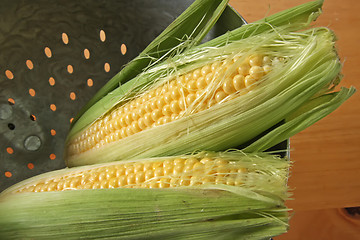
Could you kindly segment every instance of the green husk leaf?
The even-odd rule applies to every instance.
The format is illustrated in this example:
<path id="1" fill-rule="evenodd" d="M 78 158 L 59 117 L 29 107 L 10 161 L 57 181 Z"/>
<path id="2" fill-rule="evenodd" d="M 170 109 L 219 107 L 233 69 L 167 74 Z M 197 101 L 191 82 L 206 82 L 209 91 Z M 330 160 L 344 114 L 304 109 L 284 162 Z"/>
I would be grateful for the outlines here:
<path id="1" fill-rule="evenodd" d="M 123 85 L 104 98 L 106 102 L 99 101 L 95 106 L 100 110 L 109 109 L 116 105 L 121 100 L 125 102 L 133 97 L 133 94 L 140 94 L 147 89 L 158 85 L 169 79 L 172 73 L 174 75 L 194 69 L 217 59 L 221 59 L 240 53 L 245 57 L 257 52 L 277 56 L 283 56 L 287 59 L 283 65 L 274 68 L 271 73 L 265 76 L 260 86 L 246 94 L 208 109 L 160 126 L 139 132 L 113 143 L 105 145 L 101 148 L 66 158 L 68 166 L 73 166 L 126 159 L 173 155 L 181 154 L 198 150 L 220 151 L 238 146 L 250 140 L 287 117 L 292 112 L 319 92 L 329 88 L 340 73 L 341 65 L 334 49 L 334 34 L 327 28 L 316 28 L 300 32 L 290 32 L 282 28 L 276 28 L 265 33 L 234 42 L 222 47 L 214 48 L 195 49 L 176 56 L 166 63 L 160 64 L 144 73 L 139 75 L 136 79 Z M 71 138 L 74 132 L 68 136 Z"/>
<path id="2" fill-rule="evenodd" d="M 252 24 L 246 24 L 239 28 L 234 30 L 203 44 L 195 48 L 210 48 L 222 46 L 230 42 L 235 41 L 266 32 L 276 27 L 283 27 L 294 31 L 302 29 L 308 26 L 321 12 L 322 1 L 313 1 L 278 13 L 258 21 Z M 104 93 L 108 93 L 108 95 L 101 94 L 102 98 L 94 98 L 95 100 L 88 104 L 86 108 L 87 112 L 81 111 L 79 118 L 75 120 L 73 125 L 69 133 L 68 138 L 70 138 L 88 126 L 111 109 L 114 104 L 118 102 L 122 95 L 126 94 L 130 90 L 134 90 L 136 83 L 140 87 L 147 82 L 151 82 L 153 78 L 161 75 L 163 73 L 159 72 L 158 75 L 155 74 L 150 77 L 142 74 L 142 79 L 136 78 L 130 81 L 132 83 L 122 85 L 118 88 L 110 92 L 109 90 L 104 91 Z M 135 70 L 137 75 L 139 72 L 140 68 Z M 128 81 L 131 78 L 125 77 Z M 196 44 L 192 44 L 193 47 Z M 126 81 L 120 81 L 124 83 Z"/>
<path id="3" fill-rule="evenodd" d="M 278 201 L 276 196 L 268 195 L 257 198 L 249 191 L 240 193 L 219 185 L 215 188 L 197 189 L 107 189 L 36 193 L 11 195 L 0 200 L 0 239 L 97 239 L 101 238 L 112 239 L 259 239 L 272 237 L 287 231 L 288 217 L 287 210 L 283 203 Z"/>
<path id="4" fill-rule="evenodd" d="M 224 9 L 228 8 L 228 0 L 197 0 L 191 5 L 172 23 L 156 38 L 133 60 L 129 63 L 116 75 L 105 84 L 79 112 L 72 122 L 73 126 L 82 115 L 98 101 L 107 94 L 119 86 L 119 84 L 124 83 L 133 78 L 140 73 L 148 66 L 161 61 L 167 56 L 178 53 L 191 46 L 199 43 L 206 35 L 221 15 Z"/>
<path id="5" fill-rule="evenodd" d="M 338 92 L 323 95 L 316 98 L 310 100 L 299 108 L 295 112 L 288 116 L 285 123 L 274 129 L 242 150 L 246 152 L 251 152 L 264 151 L 287 139 L 305 129 L 328 115 L 335 110 L 356 92 L 355 87 L 349 88 L 351 89 L 343 88 Z"/>

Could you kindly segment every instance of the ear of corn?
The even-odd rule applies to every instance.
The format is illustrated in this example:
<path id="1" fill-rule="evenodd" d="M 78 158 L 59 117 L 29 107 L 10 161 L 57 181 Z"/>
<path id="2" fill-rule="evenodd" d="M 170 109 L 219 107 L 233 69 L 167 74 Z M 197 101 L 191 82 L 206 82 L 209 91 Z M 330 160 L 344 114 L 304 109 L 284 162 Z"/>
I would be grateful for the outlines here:
<path id="1" fill-rule="evenodd" d="M 331 31 L 325 28 L 317 28 L 299 32 L 289 32 L 285 29 L 279 28 L 216 48 L 196 48 L 171 58 L 165 63 L 159 64 L 118 88 L 95 104 L 92 112 L 84 116 L 84 121 L 102 116 L 90 126 L 80 131 L 85 125 L 81 126 L 81 118 L 74 126 L 68 137 L 67 144 L 66 159 L 68 166 L 72 166 L 124 159 L 183 154 L 195 150 L 220 151 L 243 144 L 287 117 L 292 112 L 315 95 L 330 88 L 340 72 L 341 64 L 334 49 L 334 37 Z M 108 113 L 102 115 L 105 109 L 109 109 Z"/>
<path id="2" fill-rule="evenodd" d="M 223 153 L 201 152 L 197 154 L 123 161 L 64 169 L 40 175 L 26 180 L 9 188 L 0 195 L 14 194 L 26 192 L 46 192 L 87 189 L 118 188 L 176 188 L 193 187 L 197 188 L 212 185 L 222 185 L 235 186 L 248 189 L 260 191 L 266 191 L 275 194 L 284 198 L 286 197 L 286 187 L 284 183 L 287 177 L 288 161 L 279 158 L 275 156 L 264 154 L 247 154 L 232 151 Z"/>
<path id="3" fill-rule="evenodd" d="M 73 125 L 82 114 L 88 110 L 94 103 L 123 83 L 133 78 L 149 65 L 162 61 L 165 57 L 177 52 L 180 52 L 189 47 L 198 43 L 202 40 L 219 18 L 224 9 L 227 9 L 227 15 L 229 15 L 233 12 L 227 4 L 229 0 L 196 0 L 156 38 L 133 60 L 126 65 L 122 70 L 105 84 L 79 112 L 72 122 Z M 239 27 L 243 22 L 241 21 L 234 21 L 232 27 L 235 28 Z M 231 24 L 226 24 L 227 28 Z M 226 30 L 233 30 L 230 28 Z"/>
<path id="4" fill-rule="evenodd" d="M 80 111 L 74 119 L 72 123 L 72 132 L 77 132 L 82 128 L 91 123 L 109 109 L 103 108 L 100 112 L 97 102 L 104 98 L 101 102 L 105 102 L 112 98 L 113 91 L 119 84 L 123 84 L 131 79 L 136 77 L 140 72 L 145 70 L 152 61 L 156 63 L 160 60 L 164 60 L 165 56 L 170 56 L 175 53 L 180 52 L 188 48 L 188 45 L 195 46 L 205 35 L 197 36 L 195 30 L 201 30 L 201 27 L 207 22 L 201 21 L 199 25 L 193 25 L 196 21 L 191 20 L 194 17 L 201 17 L 205 15 L 210 15 L 214 8 L 207 9 L 207 3 L 199 0 L 194 3 L 195 6 L 191 6 L 171 25 L 157 38 L 136 58 L 132 61 L 120 72 L 103 87 Z M 254 23 L 245 25 L 205 43 L 200 46 L 205 47 L 213 47 L 222 46 L 229 42 L 242 39 L 268 31 L 274 27 L 285 26 L 289 29 L 296 30 L 304 28 L 309 25 L 311 21 L 315 20 L 320 13 L 323 1 L 314 1 L 300 5 L 265 18 Z M 219 16 L 214 14 L 213 18 L 211 18 L 205 30 L 200 31 L 205 33 L 211 28 Z M 162 49 L 162 41 L 172 41 L 177 38 L 179 46 L 175 44 Z M 182 28 L 188 29 L 188 25 L 193 28 L 190 32 L 183 32 Z M 194 40 L 189 41 L 183 36 L 194 36 Z M 217 9 L 216 13 L 220 14 L 221 4 Z M 149 55 L 152 52 L 162 59 Z M 79 124 L 74 123 L 80 120 Z M 170 52 L 165 53 L 165 49 Z M 195 33 L 191 33 L 193 30 Z"/>
<path id="5" fill-rule="evenodd" d="M 40 175 L 13 186 L 0 195 L 0 239 L 17 239 L 21 238 L 42 239 L 76 239 L 80 238 L 93 239 L 105 238 L 132 239 L 260 239 L 281 234 L 287 230 L 288 216 L 284 201 L 288 196 L 286 184 L 289 162 L 271 155 L 263 154 L 244 154 L 240 152 L 210 153 L 201 152 L 190 156 L 181 156 L 118 162 L 61 170 Z M 131 182 L 121 187 L 109 183 L 118 175 L 119 180 L 123 175 Z M 138 184 L 130 178 L 135 172 L 139 175 L 143 172 L 144 182 Z M 91 178 L 92 189 L 84 189 L 88 178 Z M 60 187 L 59 190 L 53 188 L 56 181 Z M 37 189 L 37 192 L 30 192 L 30 188 Z M 188 182 L 183 186 L 180 182 Z M 148 174 L 151 177 L 145 180 Z"/>
<path id="6" fill-rule="evenodd" d="M 227 1 L 197 0 L 162 33 L 136 58 L 132 61 L 120 72 L 115 76 L 82 108 L 74 119 L 72 123 L 76 123 L 80 117 L 84 118 L 82 115 L 90 109 L 94 104 L 113 90 L 120 84 L 124 83 L 133 78 L 143 70 L 151 63 L 157 62 L 173 53 L 180 52 L 189 47 L 190 40 L 184 37 L 191 37 L 191 46 L 198 44 L 220 16 L 223 10 L 228 10 L 223 13 L 223 18 L 230 17 L 232 24 L 226 23 L 230 30 L 232 31 L 204 44 L 203 46 L 211 47 L 223 45 L 227 42 L 244 38 L 267 31 L 274 26 L 277 27 L 292 24 L 292 30 L 302 29 L 317 17 L 320 13 L 323 2 L 322 0 L 312 1 L 278 13 L 260 20 L 252 24 L 249 24 L 241 28 L 238 28 L 243 20 L 239 15 L 237 20 L 234 16 L 237 15 L 232 8 L 226 5 Z"/>

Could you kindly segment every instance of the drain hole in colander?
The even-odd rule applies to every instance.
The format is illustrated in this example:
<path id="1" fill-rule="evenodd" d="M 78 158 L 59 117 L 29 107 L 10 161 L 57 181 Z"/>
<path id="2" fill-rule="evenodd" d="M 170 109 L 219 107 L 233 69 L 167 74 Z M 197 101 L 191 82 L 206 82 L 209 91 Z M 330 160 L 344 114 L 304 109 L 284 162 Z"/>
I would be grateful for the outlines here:
<path id="1" fill-rule="evenodd" d="M 8 79 L 13 79 L 14 78 L 14 74 L 9 70 L 7 70 L 6 69 L 5 74 Z"/>
<path id="2" fill-rule="evenodd" d="M 36 121 L 36 116 L 33 114 L 30 115 L 30 120 L 35 121 Z"/>
<path id="3" fill-rule="evenodd" d="M 26 65 L 29 70 L 32 70 L 34 67 L 33 62 L 30 60 L 26 60 Z"/>
<path id="4" fill-rule="evenodd" d="M 11 105 L 15 105 L 15 100 L 13 98 L 9 98 L 8 101 L 9 104 Z"/>
<path id="5" fill-rule="evenodd" d="M 121 52 L 124 56 L 126 54 L 127 50 L 127 48 L 125 44 L 121 44 Z"/>
<path id="6" fill-rule="evenodd" d="M 29 136 L 25 139 L 24 144 L 25 149 L 26 149 L 30 151 L 34 151 L 38 150 L 41 146 L 41 140 L 38 136 L 32 135 L 33 136 Z"/>
<path id="7" fill-rule="evenodd" d="M 15 125 L 13 123 L 9 123 L 8 126 L 8 127 L 10 130 L 14 130 L 15 129 Z"/>

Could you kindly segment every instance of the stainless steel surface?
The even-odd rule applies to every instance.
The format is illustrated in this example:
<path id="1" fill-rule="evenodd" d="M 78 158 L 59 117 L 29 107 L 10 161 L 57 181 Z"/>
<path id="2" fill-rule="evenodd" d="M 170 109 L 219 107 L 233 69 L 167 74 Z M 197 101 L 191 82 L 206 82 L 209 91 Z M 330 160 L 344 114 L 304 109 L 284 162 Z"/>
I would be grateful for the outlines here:
<path id="1" fill-rule="evenodd" d="M 81 1 L 67 0 L 57 1 L 3 0 L 0 10 L 0 191 L 19 181 L 41 173 L 65 167 L 62 157 L 65 138 L 70 124 L 70 120 L 100 87 L 141 51 L 182 12 L 194 1 L 187 0 L 134 0 L 130 1 L 112 0 L 93 0 Z M 217 28 L 209 34 L 209 38 L 242 24 L 220 20 Z"/>

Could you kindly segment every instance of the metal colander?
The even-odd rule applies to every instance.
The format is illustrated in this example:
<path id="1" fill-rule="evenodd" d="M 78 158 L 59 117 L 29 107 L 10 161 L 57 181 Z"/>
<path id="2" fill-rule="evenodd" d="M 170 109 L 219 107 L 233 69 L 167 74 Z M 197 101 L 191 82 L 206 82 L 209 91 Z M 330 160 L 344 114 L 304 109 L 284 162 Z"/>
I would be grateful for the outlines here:
<path id="1" fill-rule="evenodd" d="M 3 0 L 0 10 L 0 161 L 0 192 L 12 184 L 41 173 L 66 167 L 62 157 L 65 138 L 69 128 L 71 120 L 84 104 L 113 76 L 128 62 L 135 57 L 164 29 L 194 1 L 192 0 L 123 0 L 91 0 L 81 1 L 67 0 L 57 1 Z M 226 21 L 227 11 L 207 37 L 211 38 L 244 23 L 240 18 L 237 23 Z"/>

